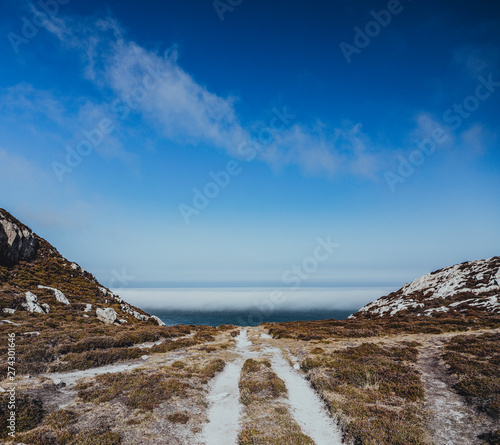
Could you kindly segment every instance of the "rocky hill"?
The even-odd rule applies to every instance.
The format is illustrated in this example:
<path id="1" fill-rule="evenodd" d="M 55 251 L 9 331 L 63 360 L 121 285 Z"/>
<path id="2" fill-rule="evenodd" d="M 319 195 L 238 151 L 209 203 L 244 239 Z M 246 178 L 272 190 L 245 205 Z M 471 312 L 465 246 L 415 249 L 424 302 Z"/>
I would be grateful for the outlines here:
<path id="1" fill-rule="evenodd" d="M 404 286 L 400 289 L 365 306 L 358 313 L 354 314 L 349 318 L 393 317 L 397 316 L 436 317 L 461 317 L 480 313 L 489 314 L 500 314 L 500 257 L 494 257 L 489 259 L 466 262 L 429 273 Z"/>
<path id="2" fill-rule="evenodd" d="M 26 319 L 27 313 L 34 314 L 40 319 L 63 318 L 78 323 L 88 324 L 96 322 L 115 325 L 145 323 L 163 325 L 160 320 L 127 303 L 108 289 L 99 284 L 95 277 L 75 263 L 67 260 L 52 246 L 15 218 L 5 210 L 0 209 L 0 310 L 4 319 L 0 323 L 20 324 L 32 319 Z"/>

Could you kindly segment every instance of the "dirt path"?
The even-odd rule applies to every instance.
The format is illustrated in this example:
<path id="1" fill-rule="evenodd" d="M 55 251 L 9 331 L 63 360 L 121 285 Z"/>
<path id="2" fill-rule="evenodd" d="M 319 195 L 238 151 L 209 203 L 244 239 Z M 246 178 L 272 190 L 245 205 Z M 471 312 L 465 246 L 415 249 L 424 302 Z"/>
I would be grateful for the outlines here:
<path id="1" fill-rule="evenodd" d="M 236 445 L 237 439 L 240 428 L 240 420 L 242 408 L 239 401 L 239 379 L 242 367 L 246 358 L 248 358 L 253 354 L 248 350 L 252 344 L 247 335 L 247 331 L 245 328 L 236 339 L 236 348 L 235 352 L 241 356 L 226 366 L 223 371 L 215 378 L 210 386 L 210 392 L 207 398 L 209 402 L 208 415 L 208 422 L 204 427 L 202 433 L 202 441 L 207 445 L 219 445 L 222 443 L 229 445 Z"/>
<path id="2" fill-rule="evenodd" d="M 288 391 L 288 397 L 290 408 L 290 413 L 301 428 L 303 433 L 313 439 L 316 445 L 342 445 L 341 435 L 334 421 L 327 413 L 324 404 L 310 385 L 297 370 L 293 369 L 284 358 L 281 351 L 277 348 L 269 348 L 271 365 L 274 371 L 285 383 Z"/>
<path id="3" fill-rule="evenodd" d="M 485 444 L 477 436 L 488 430 L 489 419 L 483 414 L 476 414 L 473 409 L 468 406 L 463 398 L 453 391 L 449 377 L 441 357 L 442 347 L 442 342 L 437 340 L 426 344 L 420 352 L 419 366 L 426 392 L 426 404 L 432 416 L 429 423 L 429 428 L 436 445 L 474 445 Z"/>
<path id="4" fill-rule="evenodd" d="M 235 445 L 241 428 L 240 424 L 242 409 L 239 399 L 239 379 L 242 367 L 247 358 L 268 358 L 275 373 L 285 382 L 288 392 L 288 403 L 290 413 L 301 428 L 303 433 L 312 438 L 316 445 L 342 445 L 341 436 L 336 424 L 327 413 L 326 408 L 321 400 L 309 384 L 298 371 L 293 369 L 283 356 L 282 352 L 279 348 L 265 344 L 262 348 L 254 348 L 248 337 L 248 332 L 245 328 L 236 339 L 237 344 L 234 352 L 240 355 L 237 359 L 227 365 L 223 371 L 213 380 L 208 397 L 209 402 L 208 415 L 209 422 L 204 427 L 202 433 L 202 441 L 207 445 Z M 262 336 L 261 339 L 268 340 L 268 336 Z"/>
<path id="5" fill-rule="evenodd" d="M 203 442 L 207 445 L 218 445 L 222 443 L 229 445 L 233 445 L 237 443 L 237 438 L 239 430 L 239 422 L 241 414 L 241 406 L 239 402 L 239 389 L 238 385 L 240 373 L 243 363 L 243 359 L 238 359 L 233 362 L 228 364 L 224 369 L 214 380 L 211 386 L 208 398 L 209 402 L 208 421 L 202 432 Z"/>

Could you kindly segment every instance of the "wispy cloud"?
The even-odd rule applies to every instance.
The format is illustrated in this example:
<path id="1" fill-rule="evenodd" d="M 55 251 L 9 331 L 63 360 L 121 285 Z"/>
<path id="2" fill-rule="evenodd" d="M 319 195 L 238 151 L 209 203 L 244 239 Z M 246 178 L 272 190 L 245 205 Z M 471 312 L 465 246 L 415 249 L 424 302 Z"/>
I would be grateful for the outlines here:
<path id="1" fill-rule="evenodd" d="M 175 142 L 195 147 L 204 144 L 224 150 L 232 157 L 241 158 L 238 148 L 243 142 L 251 141 L 256 138 L 251 129 L 255 123 L 242 124 L 236 109 L 238 98 L 222 96 L 210 91 L 180 66 L 176 47 L 171 48 L 163 54 L 147 49 L 128 39 L 119 24 L 113 19 L 91 21 L 74 17 L 62 19 L 58 18 L 49 29 L 65 47 L 78 50 L 85 61 L 83 75 L 105 91 L 110 91 L 130 109 L 145 119 L 163 136 Z M 361 125 L 346 124 L 332 130 L 325 135 L 320 126 L 313 128 L 298 123 L 277 134 L 272 142 L 257 157 L 278 169 L 294 164 L 306 175 L 332 176 L 341 173 L 371 177 L 379 167 L 375 146 L 361 130 Z"/>
<path id="2" fill-rule="evenodd" d="M 83 77 L 91 81 L 102 95 L 100 103 L 86 98 L 78 98 L 78 109 L 72 117 L 62 99 L 56 100 L 46 92 L 35 92 L 32 87 L 22 85 L 3 102 L 22 106 L 22 100 L 27 109 L 39 109 L 66 128 L 73 129 L 77 137 L 82 128 L 88 131 L 106 117 L 116 122 L 115 130 L 96 151 L 106 159 L 116 158 L 130 165 L 138 165 L 139 158 L 126 150 L 122 141 L 131 127 L 125 120 L 132 116 L 142 120 L 162 137 L 194 149 L 202 145 L 225 151 L 232 157 L 244 159 L 239 150 L 242 143 L 256 141 L 257 137 L 252 129 L 258 127 L 258 122 L 242 122 L 237 111 L 239 98 L 223 96 L 211 91 L 181 66 L 175 45 L 163 53 L 146 48 L 131 40 L 117 21 L 112 18 L 102 19 L 57 16 L 52 18 L 46 27 L 61 43 L 65 49 L 75 51 L 82 59 Z M 306 125 L 296 119 L 291 125 L 274 134 L 271 142 L 258 152 L 257 159 L 278 170 L 295 165 L 304 175 L 330 177 L 346 175 L 376 179 L 390 162 L 392 147 L 379 145 L 363 131 L 361 123 L 343 122 L 335 127 L 318 121 L 315 125 Z M 446 136 L 446 143 L 440 144 L 439 149 L 466 142 L 479 145 L 479 130 L 468 130 L 463 136 L 429 113 L 423 112 L 417 115 L 416 124 L 399 151 L 411 151 L 416 144 L 429 137 L 436 128 L 442 129 Z M 465 47 L 455 52 L 455 61 L 475 73 L 490 64 L 488 54 L 471 47 Z"/>
<path id="3" fill-rule="evenodd" d="M 114 131 L 106 135 L 102 142 L 94 147 L 97 153 L 105 159 L 111 160 L 115 159 L 130 166 L 136 165 L 139 161 L 138 157 L 132 153 L 127 151 L 122 141 L 125 137 L 123 130 L 120 126 L 120 122 L 110 110 L 107 102 L 99 103 L 85 97 L 74 97 L 58 95 L 55 91 L 41 90 L 30 84 L 21 83 L 0 92 L 0 111 L 4 117 L 15 125 L 22 124 L 28 126 L 35 135 L 42 134 L 56 144 L 60 145 L 60 156 L 64 157 L 66 153 L 65 147 L 74 146 L 85 137 L 85 132 L 91 132 L 99 126 L 103 119 L 108 119 L 113 122 Z"/>
<path id="4" fill-rule="evenodd" d="M 466 72 L 470 77 L 475 78 L 486 71 L 498 71 L 499 66 L 498 49 L 497 43 L 500 36 L 500 19 L 493 19 L 478 24 L 469 26 L 469 33 L 476 36 L 482 36 L 481 44 L 469 43 L 456 48 L 453 52 L 453 61 L 456 66 Z"/>

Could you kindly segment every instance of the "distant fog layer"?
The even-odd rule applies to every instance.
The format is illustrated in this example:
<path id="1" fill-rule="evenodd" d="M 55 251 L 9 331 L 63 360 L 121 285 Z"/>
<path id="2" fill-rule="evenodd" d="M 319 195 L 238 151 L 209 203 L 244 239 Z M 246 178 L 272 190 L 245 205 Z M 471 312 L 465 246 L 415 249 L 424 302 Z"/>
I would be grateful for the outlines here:
<path id="1" fill-rule="evenodd" d="M 380 297 L 388 294 L 397 289 L 385 287 L 340 287 L 330 288 L 320 287 L 300 288 L 295 290 L 278 288 L 250 287 L 220 287 L 218 288 L 128 288 L 114 289 L 113 291 L 130 303 L 142 308 L 156 308 L 160 309 L 209 311 L 258 309 L 263 312 L 272 311 L 323 309 L 356 310 Z"/>

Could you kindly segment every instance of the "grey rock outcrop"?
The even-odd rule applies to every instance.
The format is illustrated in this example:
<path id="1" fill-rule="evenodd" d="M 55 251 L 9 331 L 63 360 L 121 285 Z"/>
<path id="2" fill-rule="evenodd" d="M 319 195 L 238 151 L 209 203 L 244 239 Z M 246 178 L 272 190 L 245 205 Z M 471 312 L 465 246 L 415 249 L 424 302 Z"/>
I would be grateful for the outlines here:
<path id="1" fill-rule="evenodd" d="M 66 297 L 60 290 L 50 287 L 39 285 L 38 288 L 43 289 L 47 289 L 53 291 L 55 295 L 56 300 L 61 303 L 68 305 L 70 305 L 70 302 Z"/>
<path id="2" fill-rule="evenodd" d="M 29 261 L 35 258 L 39 244 L 38 238 L 34 233 L 4 210 L 0 208 L 0 266 L 9 266 L 17 263 L 20 261 Z"/>
<path id="3" fill-rule="evenodd" d="M 32 312 L 44 314 L 46 313 L 45 309 L 39 304 L 38 297 L 34 294 L 28 291 L 25 295 L 26 301 L 23 305 L 27 311 Z"/>

